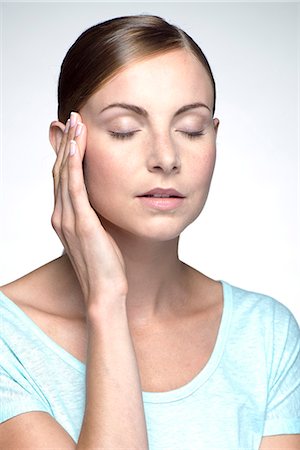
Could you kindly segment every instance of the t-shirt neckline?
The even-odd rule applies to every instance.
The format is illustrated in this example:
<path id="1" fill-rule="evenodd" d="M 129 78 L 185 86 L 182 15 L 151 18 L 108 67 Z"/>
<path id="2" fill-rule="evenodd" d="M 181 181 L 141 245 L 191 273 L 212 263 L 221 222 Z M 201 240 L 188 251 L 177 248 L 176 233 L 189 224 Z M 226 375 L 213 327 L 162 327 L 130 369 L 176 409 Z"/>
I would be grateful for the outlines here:
<path id="1" fill-rule="evenodd" d="M 147 403 L 166 403 L 180 400 L 191 395 L 202 385 L 206 382 L 217 368 L 223 354 L 229 331 L 232 311 L 232 286 L 220 279 L 223 289 L 223 310 L 215 345 L 211 355 L 208 361 L 204 367 L 191 381 L 180 387 L 169 391 L 157 392 L 142 392 L 143 401 Z M 86 365 L 58 344 L 45 333 L 28 315 L 0 290 L 0 299 L 2 298 L 6 307 L 14 314 L 18 316 L 20 320 L 27 323 L 33 331 L 45 345 L 56 353 L 62 359 L 78 371 L 84 373 L 86 369 Z"/>
<path id="2" fill-rule="evenodd" d="M 232 311 L 232 286 L 221 280 L 220 280 L 223 288 L 223 308 L 221 320 L 214 348 L 210 357 L 203 369 L 190 381 L 181 387 L 169 391 L 159 392 L 142 392 L 143 401 L 149 403 L 167 403 L 183 399 L 191 395 L 205 383 L 212 375 L 217 368 L 219 364 L 223 354 L 228 337 L 230 326 Z"/>

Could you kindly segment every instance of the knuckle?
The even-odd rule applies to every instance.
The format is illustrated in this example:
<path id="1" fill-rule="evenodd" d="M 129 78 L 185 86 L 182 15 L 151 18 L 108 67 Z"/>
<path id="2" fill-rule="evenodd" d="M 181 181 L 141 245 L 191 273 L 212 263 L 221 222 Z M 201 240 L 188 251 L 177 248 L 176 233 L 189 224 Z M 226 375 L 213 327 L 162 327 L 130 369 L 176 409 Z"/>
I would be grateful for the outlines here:
<path id="1" fill-rule="evenodd" d="M 54 231 L 60 231 L 61 227 L 61 220 L 59 216 L 54 212 L 51 217 L 51 224 L 54 229 L 56 230 Z"/>
<path id="2" fill-rule="evenodd" d="M 93 232 L 93 228 L 90 222 L 90 221 L 83 217 L 77 220 L 76 223 L 75 227 L 77 234 L 82 236 L 89 237 Z"/>
<path id="3" fill-rule="evenodd" d="M 74 181 L 69 180 L 68 189 L 70 194 L 74 196 L 78 195 L 81 191 L 81 186 L 79 182 L 72 180 Z"/>
<path id="4" fill-rule="evenodd" d="M 59 174 L 59 173 L 58 169 L 56 165 L 54 165 L 52 169 L 52 174 L 53 178 L 56 178 Z"/>
<path id="5" fill-rule="evenodd" d="M 64 181 L 68 179 L 68 175 L 65 170 L 61 170 L 60 173 L 60 178 L 63 182 Z"/>
<path id="6" fill-rule="evenodd" d="M 63 234 L 67 236 L 73 236 L 74 234 L 74 225 L 73 221 L 68 219 L 64 219 L 61 225 Z"/>

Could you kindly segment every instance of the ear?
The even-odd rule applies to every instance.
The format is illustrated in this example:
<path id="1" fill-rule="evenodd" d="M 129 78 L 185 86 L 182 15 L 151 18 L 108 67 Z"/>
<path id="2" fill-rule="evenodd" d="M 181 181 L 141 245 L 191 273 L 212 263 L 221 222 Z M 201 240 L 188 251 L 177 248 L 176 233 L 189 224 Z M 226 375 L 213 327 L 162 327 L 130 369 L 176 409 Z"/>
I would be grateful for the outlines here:
<path id="1" fill-rule="evenodd" d="M 215 135 L 217 136 L 218 129 L 220 121 L 218 120 L 220 119 L 214 118 L 213 120 Z"/>
<path id="2" fill-rule="evenodd" d="M 57 154 L 59 150 L 61 140 L 64 132 L 65 126 L 66 125 L 59 121 L 55 121 L 50 124 L 49 131 L 49 139 L 52 146 L 56 153 Z"/>

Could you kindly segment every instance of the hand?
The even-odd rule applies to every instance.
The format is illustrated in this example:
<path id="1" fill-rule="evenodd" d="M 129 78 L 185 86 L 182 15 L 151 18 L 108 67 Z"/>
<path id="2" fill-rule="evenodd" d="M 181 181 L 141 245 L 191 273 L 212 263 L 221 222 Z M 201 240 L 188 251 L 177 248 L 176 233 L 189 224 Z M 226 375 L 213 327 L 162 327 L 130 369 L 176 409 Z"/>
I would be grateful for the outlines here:
<path id="1" fill-rule="evenodd" d="M 52 225 L 59 237 L 68 255 L 79 281 L 86 303 L 97 301 L 103 293 L 113 293 L 117 295 L 126 296 L 128 291 L 128 287 L 125 270 L 125 264 L 121 252 L 113 238 L 107 233 L 89 202 L 86 188 L 84 182 L 82 163 L 86 148 L 87 130 L 78 113 L 73 113 L 67 123 L 60 143 L 56 161 L 53 168 L 55 205 L 51 220 Z"/>

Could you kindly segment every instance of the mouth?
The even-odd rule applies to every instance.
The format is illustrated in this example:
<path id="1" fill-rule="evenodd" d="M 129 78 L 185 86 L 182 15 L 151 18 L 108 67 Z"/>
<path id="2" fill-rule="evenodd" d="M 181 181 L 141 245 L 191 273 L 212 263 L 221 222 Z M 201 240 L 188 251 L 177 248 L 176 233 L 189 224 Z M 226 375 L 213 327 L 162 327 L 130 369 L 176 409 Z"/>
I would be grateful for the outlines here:
<path id="1" fill-rule="evenodd" d="M 184 198 L 184 195 L 172 188 L 167 189 L 159 188 L 155 188 L 143 194 L 138 196 L 139 197 L 152 198 Z"/>
<path id="2" fill-rule="evenodd" d="M 176 190 L 171 188 L 172 189 L 168 189 L 156 188 L 143 194 L 138 196 L 141 200 L 143 205 L 148 208 L 164 211 L 168 211 L 173 210 L 181 206 L 185 198 L 185 196 Z"/>
<path id="3" fill-rule="evenodd" d="M 182 197 L 177 196 L 163 195 L 156 194 L 154 195 L 144 195 L 139 197 L 155 198 L 184 198 Z"/>

